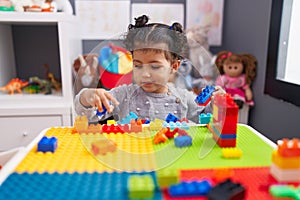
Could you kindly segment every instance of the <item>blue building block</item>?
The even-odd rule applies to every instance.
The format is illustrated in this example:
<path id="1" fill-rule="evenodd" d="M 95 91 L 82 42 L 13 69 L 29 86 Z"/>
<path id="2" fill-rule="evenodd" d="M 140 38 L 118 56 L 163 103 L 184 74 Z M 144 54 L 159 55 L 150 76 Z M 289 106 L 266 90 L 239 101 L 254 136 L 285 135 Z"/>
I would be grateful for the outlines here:
<path id="1" fill-rule="evenodd" d="M 192 144 L 192 137 L 188 135 L 182 135 L 184 136 L 179 136 L 174 139 L 175 145 L 176 147 L 180 147 L 191 146 Z"/>
<path id="2" fill-rule="evenodd" d="M 207 180 L 202 180 L 204 181 L 195 181 L 187 182 L 185 181 L 175 185 L 170 186 L 168 190 L 170 196 L 175 197 L 195 196 L 203 196 L 207 195 L 210 191 L 212 187 L 211 183 Z"/>
<path id="3" fill-rule="evenodd" d="M 245 189 L 242 185 L 238 183 L 234 183 L 229 179 L 228 179 L 223 182 L 220 183 L 211 189 L 211 191 L 207 194 L 208 200 L 244 200 L 245 198 Z"/>
<path id="4" fill-rule="evenodd" d="M 42 152 L 52 152 L 54 153 L 57 148 L 57 138 L 55 137 L 47 138 L 49 137 L 44 136 L 40 141 L 38 144 L 38 146 L 37 151 Z"/>
<path id="5" fill-rule="evenodd" d="M 98 117 L 102 117 L 104 115 L 106 115 L 104 114 L 108 111 L 107 110 L 105 106 L 102 106 L 103 111 L 101 113 L 97 108 L 96 113 L 96 114 Z"/>
<path id="6" fill-rule="evenodd" d="M 199 117 L 199 123 L 202 124 L 208 124 L 209 123 L 212 116 L 212 114 L 210 113 L 201 113 Z"/>
<path id="7" fill-rule="evenodd" d="M 166 121 L 168 123 L 172 122 L 176 122 L 180 119 L 178 117 L 170 113 L 167 115 L 165 122 Z"/>
<path id="8" fill-rule="evenodd" d="M 204 106 L 208 104 L 213 93 L 215 89 L 216 88 L 212 85 L 207 85 L 209 86 L 206 86 L 200 94 L 196 97 L 195 102 L 200 106 Z"/>
<path id="9" fill-rule="evenodd" d="M 138 116 L 133 112 L 129 112 L 129 114 L 124 118 L 119 121 L 118 124 L 130 124 L 131 120 L 134 120 L 132 119 L 137 120 L 138 118 Z"/>

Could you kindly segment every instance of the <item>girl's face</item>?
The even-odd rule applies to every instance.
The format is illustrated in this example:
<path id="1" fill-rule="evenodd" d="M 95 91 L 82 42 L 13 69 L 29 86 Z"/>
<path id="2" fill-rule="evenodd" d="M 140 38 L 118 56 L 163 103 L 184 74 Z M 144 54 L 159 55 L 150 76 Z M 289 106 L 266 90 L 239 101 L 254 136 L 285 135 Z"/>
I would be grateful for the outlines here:
<path id="1" fill-rule="evenodd" d="M 175 73 L 179 66 L 180 61 L 176 61 L 173 65 L 169 60 L 167 60 L 165 56 L 164 51 L 146 50 L 134 50 L 133 55 L 133 72 L 134 82 L 142 88 L 145 92 L 158 93 L 166 93 L 168 90 L 167 84 L 171 75 L 171 74 Z"/>
<path id="2" fill-rule="evenodd" d="M 224 63 L 223 69 L 225 74 L 231 77 L 237 77 L 242 74 L 243 70 L 243 64 L 240 62 L 228 62 Z"/>

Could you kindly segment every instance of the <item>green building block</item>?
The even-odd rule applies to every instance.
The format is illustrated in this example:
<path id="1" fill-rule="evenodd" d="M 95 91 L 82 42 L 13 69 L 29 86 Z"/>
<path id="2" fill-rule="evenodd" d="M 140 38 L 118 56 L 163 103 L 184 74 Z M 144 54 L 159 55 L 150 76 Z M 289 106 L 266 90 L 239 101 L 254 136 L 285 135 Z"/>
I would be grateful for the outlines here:
<path id="1" fill-rule="evenodd" d="M 158 185 L 161 187 L 167 187 L 171 185 L 179 183 L 179 179 L 178 170 L 176 169 L 169 169 L 167 170 L 160 170 L 156 172 L 157 182 L 158 180 Z"/>
<path id="2" fill-rule="evenodd" d="M 154 182 L 151 175 L 133 175 L 128 178 L 128 186 L 129 198 L 153 198 L 154 196 L 154 191 L 155 189 Z"/>
<path id="3" fill-rule="evenodd" d="M 274 185 L 270 187 L 269 192 L 275 197 L 286 197 L 293 198 L 295 200 L 300 200 L 300 187 L 296 188 L 292 186 L 286 185 Z"/>

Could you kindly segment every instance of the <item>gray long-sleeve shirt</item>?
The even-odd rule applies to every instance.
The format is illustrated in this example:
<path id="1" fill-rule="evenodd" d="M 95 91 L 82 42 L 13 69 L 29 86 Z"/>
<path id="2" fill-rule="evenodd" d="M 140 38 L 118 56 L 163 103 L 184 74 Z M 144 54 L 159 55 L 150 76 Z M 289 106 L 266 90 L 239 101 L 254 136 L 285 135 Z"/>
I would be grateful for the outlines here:
<path id="1" fill-rule="evenodd" d="M 110 90 L 110 92 L 120 103 L 118 107 L 115 107 L 113 113 L 106 113 L 101 119 L 105 119 L 113 115 L 117 115 L 120 120 L 126 117 L 130 113 L 128 112 L 133 112 L 138 115 L 139 118 L 144 119 L 148 119 L 153 120 L 157 118 L 165 120 L 168 114 L 170 113 L 176 116 L 180 119 L 187 118 L 187 119 L 196 123 L 199 123 L 199 115 L 203 112 L 211 112 L 211 107 L 209 103 L 207 106 L 200 106 L 195 103 L 196 94 L 185 89 L 176 88 L 168 84 L 168 93 L 148 93 L 135 84 L 123 85 Z M 78 115 L 86 115 L 90 122 L 94 122 L 98 121 L 98 117 L 95 113 L 95 108 L 87 108 L 82 105 L 79 100 L 80 95 L 84 89 L 76 95 L 75 100 L 75 110 Z"/>

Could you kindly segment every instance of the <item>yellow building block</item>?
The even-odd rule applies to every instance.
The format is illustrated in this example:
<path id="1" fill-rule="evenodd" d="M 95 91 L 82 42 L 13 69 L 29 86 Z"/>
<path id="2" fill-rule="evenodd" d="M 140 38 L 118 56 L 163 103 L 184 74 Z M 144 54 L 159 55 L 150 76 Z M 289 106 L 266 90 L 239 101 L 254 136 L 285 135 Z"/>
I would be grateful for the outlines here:
<path id="1" fill-rule="evenodd" d="M 277 150 L 276 150 L 272 152 L 272 162 L 278 166 L 279 168 L 284 169 L 300 169 L 300 157 L 283 157 L 279 155 Z"/>
<path id="2" fill-rule="evenodd" d="M 242 155 L 242 151 L 240 149 L 234 148 L 222 148 L 222 154 L 224 158 L 240 158 Z"/>
<path id="3" fill-rule="evenodd" d="M 107 124 L 109 125 L 113 124 L 117 124 L 115 120 L 107 120 Z"/>
<path id="4" fill-rule="evenodd" d="M 76 116 L 74 124 L 74 128 L 79 132 L 83 131 L 88 129 L 88 120 L 86 116 Z"/>

